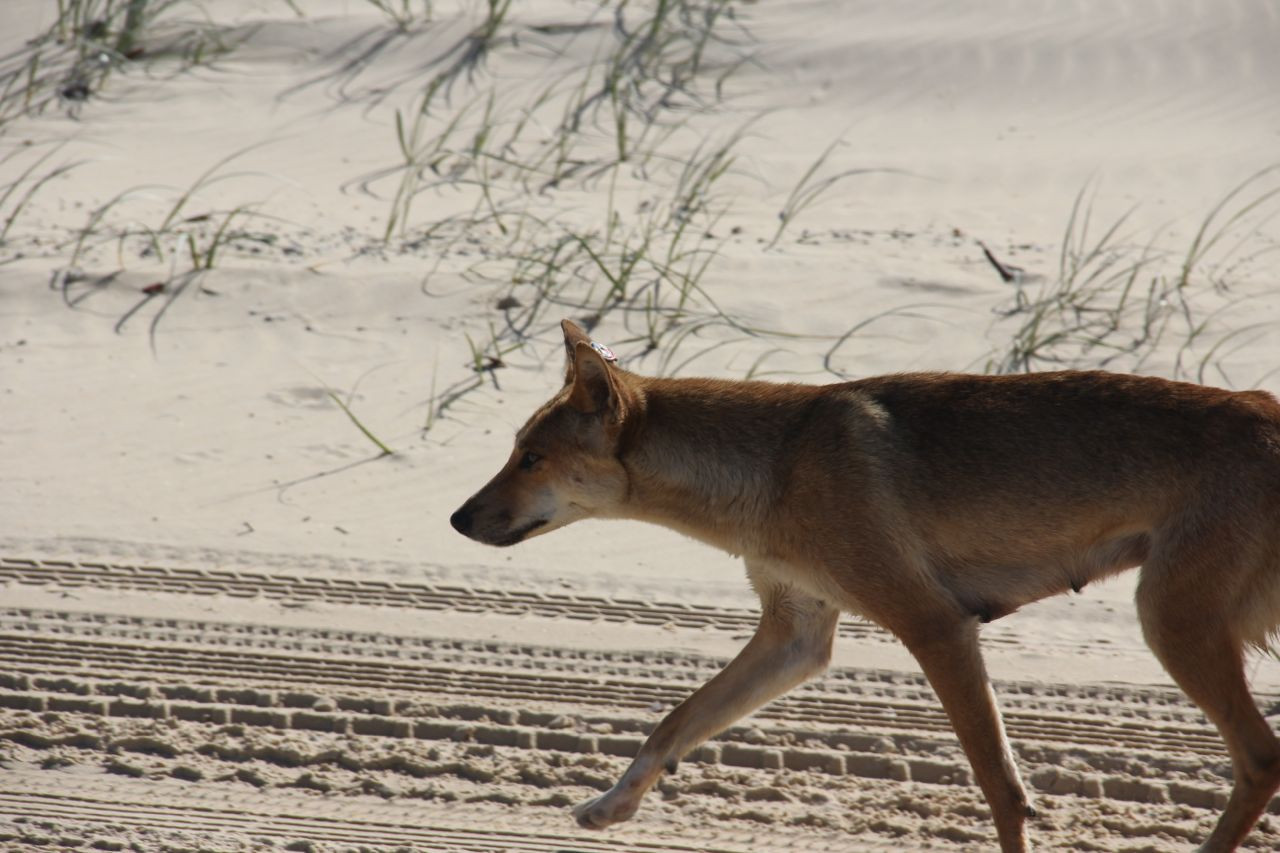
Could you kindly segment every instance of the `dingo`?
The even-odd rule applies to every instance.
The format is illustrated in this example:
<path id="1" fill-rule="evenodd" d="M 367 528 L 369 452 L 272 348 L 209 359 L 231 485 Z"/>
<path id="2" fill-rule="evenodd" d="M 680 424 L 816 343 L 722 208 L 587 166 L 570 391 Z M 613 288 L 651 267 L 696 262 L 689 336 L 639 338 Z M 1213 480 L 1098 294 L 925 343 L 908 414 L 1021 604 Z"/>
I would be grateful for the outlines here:
<path id="1" fill-rule="evenodd" d="M 566 320 L 567 377 L 564 387 L 519 430 L 507 465 L 450 518 L 455 529 L 482 543 L 507 546 L 587 517 L 627 517 L 663 524 L 743 557 L 762 609 L 757 631 L 734 661 L 663 719 L 612 790 L 573 809 L 581 826 L 601 828 L 633 816 L 644 794 L 693 747 L 827 666 L 839 612 L 857 613 L 894 633 L 915 656 L 944 706 L 990 807 L 1003 851 L 1026 850 L 1025 818 L 1034 815 L 1008 746 L 978 646 L 978 624 L 1004 616 L 1027 603 L 1142 564 L 1136 604 L 1147 642 L 1178 684 L 1219 728 L 1233 762 L 1235 781 L 1225 810 L 1201 850 L 1230 851 L 1244 839 L 1280 784 L 1280 743 L 1252 701 L 1244 673 L 1245 646 L 1265 646 L 1280 622 L 1280 402 L 1263 391 L 1234 392 L 1152 378 L 1089 371 L 995 377 L 946 374 L 894 375 L 824 386 L 642 377 L 617 367 L 610 352 Z"/>

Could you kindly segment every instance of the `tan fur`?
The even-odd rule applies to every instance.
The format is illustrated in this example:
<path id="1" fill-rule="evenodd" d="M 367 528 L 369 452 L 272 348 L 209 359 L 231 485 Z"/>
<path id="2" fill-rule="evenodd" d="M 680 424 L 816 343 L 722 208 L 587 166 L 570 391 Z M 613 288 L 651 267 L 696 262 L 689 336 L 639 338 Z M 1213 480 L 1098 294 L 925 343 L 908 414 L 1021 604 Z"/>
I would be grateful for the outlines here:
<path id="1" fill-rule="evenodd" d="M 632 816 L 645 792 L 690 749 L 827 666 L 839 612 L 854 612 L 895 633 L 915 656 L 946 709 L 992 811 L 1003 851 L 1026 850 L 1025 819 L 1033 813 L 1013 761 L 978 646 L 978 625 L 1039 599 L 1142 564 L 1136 604 L 1147 641 L 1173 677 L 1220 729 L 1235 767 L 1235 783 L 1226 809 L 1202 850 L 1234 850 L 1280 786 L 1280 745 L 1247 691 L 1244 648 L 1267 643 L 1280 621 L 1280 403 L 1264 392 L 1234 392 L 1150 378 L 1082 371 L 997 377 L 938 374 L 897 375 L 827 386 L 642 378 L 603 359 L 580 329 L 566 321 L 567 383 L 522 429 L 506 466 L 451 518 L 455 528 L 479 541 L 504 546 L 587 517 L 633 518 L 663 524 L 743 557 L 763 609 L 756 634 L 733 662 L 662 721 L 615 787 L 573 810 L 580 825 L 600 828 Z"/>

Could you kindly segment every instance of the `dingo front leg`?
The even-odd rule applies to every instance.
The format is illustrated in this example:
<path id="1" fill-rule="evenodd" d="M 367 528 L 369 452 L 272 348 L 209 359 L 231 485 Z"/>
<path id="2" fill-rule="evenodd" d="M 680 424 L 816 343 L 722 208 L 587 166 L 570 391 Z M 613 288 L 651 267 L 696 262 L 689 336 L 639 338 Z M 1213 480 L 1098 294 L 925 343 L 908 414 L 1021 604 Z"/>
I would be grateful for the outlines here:
<path id="1" fill-rule="evenodd" d="M 623 776 L 607 793 L 574 807 L 573 814 L 580 826 L 600 829 L 629 818 L 636 812 L 643 796 L 659 779 L 664 769 L 674 771 L 677 762 L 689 751 L 790 688 L 825 669 L 830 658 L 832 641 L 839 613 L 833 605 L 772 581 L 768 586 L 758 586 L 763 610 L 756 633 L 740 653 L 717 675 L 677 707 L 655 729 Z"/>
<path id="2" fill-rule="evenodd" d="M 980 652 L 976 618 L 958 615 L 940 610 L 922 613 L 910 630 L 900 630 L 898 634 L 918 661 L 944 708 L 990 807 L 1002 850 L 1006 853 L 1024 853 L 1029 848 L 1024 821 L 1034 813 L 1018 773 Z"/>

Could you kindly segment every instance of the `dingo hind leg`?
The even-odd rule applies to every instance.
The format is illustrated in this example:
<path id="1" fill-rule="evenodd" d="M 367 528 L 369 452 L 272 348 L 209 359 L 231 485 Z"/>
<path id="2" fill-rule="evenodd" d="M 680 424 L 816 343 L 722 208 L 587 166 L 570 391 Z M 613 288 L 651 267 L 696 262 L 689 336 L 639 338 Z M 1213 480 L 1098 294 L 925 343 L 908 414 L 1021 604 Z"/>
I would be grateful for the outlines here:
<path id="1" fill-rule="evenodd" d="M 664 770 L 674 770 L 676 763 L 693 748 L 792 687 L 824 670 L 828 664 L 839 612 L 833 605 L 779 583 L 759 587 L 762 609 L 758 628 L 749 642 L 725 668 L 666 716 L 651 734 L 624 775 L 607 793 L 576 806 L 572 813 L 582 827 L 599 829 L 632 817 L 645 793 L 657 782 Z"/>
<path id="2" fill-rule="evenodd" d="M 1245 677 L 1245 646 L 1261 638 L 1241 634 L 1256 622 L 1244 611 L 1251 605 L 1249 578 L 1264 578 L 1280 568 L 1260 561 L 1257 547 L 1250 560 L 1249 545 L 1239 545 L 1240 525 L 1224 522 L 1206 532 L 1204 526 L 1193 543 L 1175 530 L 1163 547 L 1157 548 L 1143 568 L 1137 594 L 1138 610 L 1146 641 L 1178 685 L 1200 707 L 1221 733 L 1232 761 L 1234 781 L 1228 804 L 1200 851 L 1232 851 L 1244 840 L 1280 786 L 1280 743 L 1255 704 Z"/>

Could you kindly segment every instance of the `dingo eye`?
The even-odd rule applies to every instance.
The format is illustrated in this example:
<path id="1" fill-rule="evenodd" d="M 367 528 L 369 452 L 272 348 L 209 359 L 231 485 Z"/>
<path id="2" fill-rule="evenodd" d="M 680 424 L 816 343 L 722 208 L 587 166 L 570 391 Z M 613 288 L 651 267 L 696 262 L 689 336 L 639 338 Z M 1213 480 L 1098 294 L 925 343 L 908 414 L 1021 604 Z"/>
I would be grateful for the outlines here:
<path id="1" fill-rule="evenodd" d="M 519 463 L 519 467 L 524 470 L 531 470 L 532 468 L 542 457 L 530 451 L 526 451 L 521 458 Z"/>

